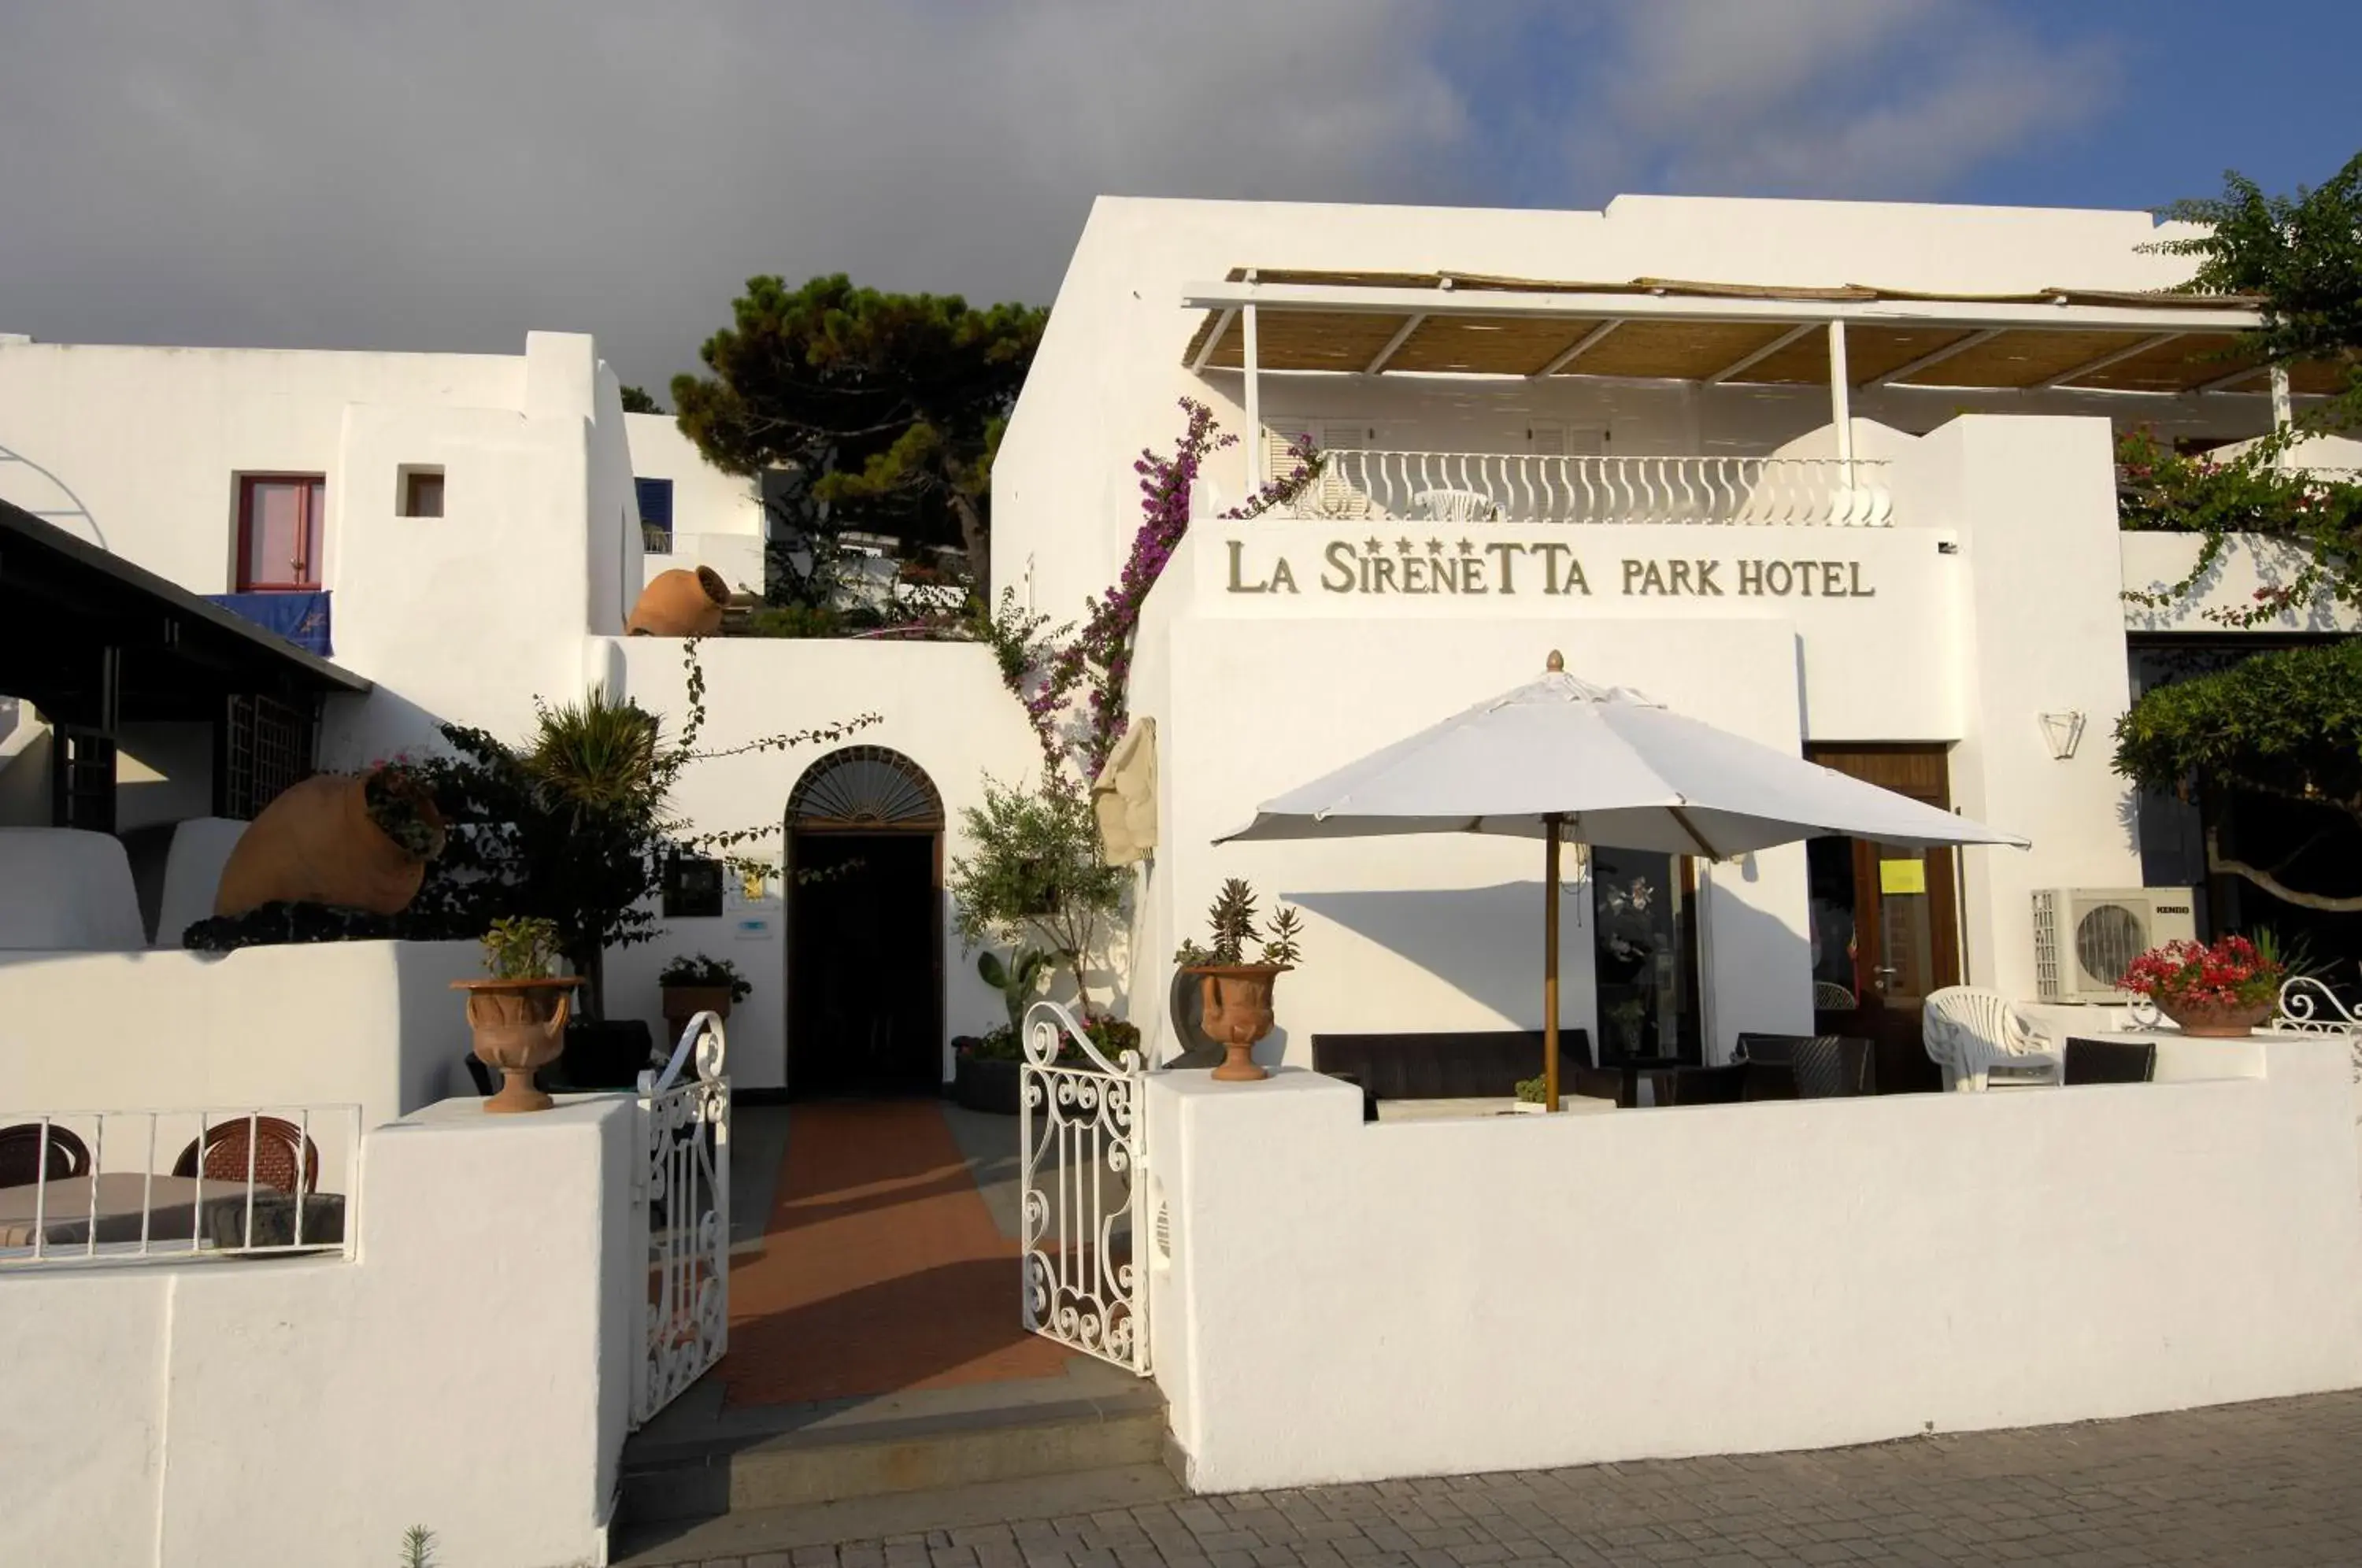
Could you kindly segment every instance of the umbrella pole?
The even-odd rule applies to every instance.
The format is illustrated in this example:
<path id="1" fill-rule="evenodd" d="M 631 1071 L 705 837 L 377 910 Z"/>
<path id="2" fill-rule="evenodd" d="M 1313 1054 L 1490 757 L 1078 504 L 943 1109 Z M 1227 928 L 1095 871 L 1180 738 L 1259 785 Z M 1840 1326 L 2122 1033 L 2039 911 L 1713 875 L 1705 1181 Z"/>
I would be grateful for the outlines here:
<path id="1" fill-rule="evenodd" d="M 1546 829 L 1545 874 L 1545 941 L 1543 1051 L 1545 1113 L 1561 1110 L 1561 1074 L 1559 1032 L 1560 899 L 1562 814 L 1546 813 L 1542 819 Z"/>

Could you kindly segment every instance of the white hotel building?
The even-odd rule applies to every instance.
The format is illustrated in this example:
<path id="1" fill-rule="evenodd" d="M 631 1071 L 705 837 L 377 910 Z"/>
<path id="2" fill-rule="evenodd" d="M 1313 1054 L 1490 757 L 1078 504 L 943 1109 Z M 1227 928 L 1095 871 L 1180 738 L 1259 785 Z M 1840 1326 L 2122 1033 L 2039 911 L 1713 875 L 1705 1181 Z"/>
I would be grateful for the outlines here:
<path id="1" fill-rule="evenodd" d="M 651 1177 L 727 1165 L 730 1094 L 934 1093 L 962 1036 L 1003 1016 L 955 938 L 942 883 L 987 778 L 1022 780 L 1043 758 L 988 648 L 966 641 L 708 639 L 708 745 L 878 714 L 844 750 L 749 753 L 689 767 L 676 804 L 703 830 L 777 824 L 790 866 L 862 860 L 861 875 L 727 887 L 607 965 L 609 1011 L 658 1021 L 657 966 L 676 953 L 728 955 L 756 988 L 728 1021 L 727 1079 L 488 1118 L 468 1094 L 452 979 L 478 970 L 473 943 L 359 943 L 179 952 L 240 823 L 293 778 L 435 744 L 443 723 L 525 736 L 535 703 L 598 686 L 679 721 L 684 646 L 623 631 L 652 570 L 698 564 L 759 589 L 765 522 L 756 487 L 710 471 L 666 420 L 629 415 L 591 338 L 534 332 L 517 354 L 433 355 L 54 345 L 0 339 L 0 1121 L 108 1127 L 85 1188 L 93 1256 L 43 1259 L 44 1209 L 0 1242 L 0 1451 L 12 1544 L 44 1562 L 381 1561 L 405 1526 L 429 1524 L 455 1562 L 604 1562 L 626 1439 L 721 1354 L 734 1253 L 724 1193 Z M 2108 1028 L 2113 1010 L 2044 997 L 2037 894 L 2113 889 L 2131 910 L 2192 901 L 2194 823 L 2111 771 L 2109 737 L 2153 648 L 2226 649 L 2355 629 L 2323 606 L 2237 636 L 2210 620 L 2285 564 L 2241 547 L 2190 604 L 2140 611 L 2124 594 L 2180 580 L 2199 541 L 2119 530 L 2114 439 L 2136 425 L 2198 447 L 2254 438 L 2323 387 L 2224 358 L 2251 308 L 2163 293 L 2185 275 L 2144 213 L 1624 197 L 1595 213 L 1102 200 L 1085 227 L 994 469 L 993 581 L 1058 623 L 1117 580 L 1140 523 L 1137 454 L 1171 451 L 1191 400 L 1245 439 L 1209 461 L 1187 536 L 1145 602 L 1127 699 L 1155 728 L 1156 842 L 1091 989 L 1172 1057 L 1171 954 L 1227 877 L 1302 909 L 1307 928 L 1262 1059 L 1307 1068 L 1319 1035 L 1529 1032 L 1540 1022 L 1540 883 L 1530 841 L 1464 836 L 1216 845 L 1264 801 L 1539 674 L 1554 649 L 1571 672 L 1952 809 L 2032 844 L 1950 855 L 1827 839 L 1712 864 L 1601 850 L 1572 856 L 1561 921 L 1563 1018 L 1598 1058 L 1727 1059 L 1742 1032 L 1871 1035 L 1882 1091 L 1923 1086 L 1919 999 L 1960 981 L 2019 1000 L 2054 1033 Z M 1157 1382 L 1175 1468 L 1205 1490 L 1826 1445 L 2267 1397 L 2362 1385 L 2362 1244 L 2346 1043 L 2282 1032 L 2160 1046 L 2154 1084 L 1366 1123 L 1360 1092 L 1315 1071 L 1235 1086 L 1191 1071 L 1069 1075 L 1054 1113 L 1093 1121 L 1047 1159 L 1026 1121 L 1025 1267 L 1094 1275 L 1030 1325 Z M 340 1234 L 327 1250 L 267 1264 L 199 1256 L 190 1195 L 186 1257 L 149 1253 L 163 1115 L 293 1106 L 318 1136 Z M 1302 436 L 1330 455 L 1308 491 L 1250 522 L 1225 519 Z M 96 1257 L 99 1182 L 132 1182 L 140 1255 Z"/>
<path id="2" fill-rule="evenodd" d="M 1269 1051 L 1303 1062 L 1309 1032 L 1533 1026 L 1535 868 L 1515 842 L 1212 846 L 1261 800 L 1534 673 L 1554 647 L 1576 672 L 1937 801 L 2033 841 L 2031 851 L 1888 855 L 1834 840 L 1712 867 L 1600 852 L 1568 891 L 1569 1019 L 1608 1052 L 1719 1056 L 1742 1030 L 1799 1031 L 1849 995 L 1893 1072 L 1918 1071 L 1915 998 L 1956 980 L 2036 999 L 2035 891 L 2198 882 L 2188 823 L 2141 824 L 2107 740 L 2132 693 L 2128 639 L 2227 639 L 2198 604 L 2137 612 L 2121 594 L 2181 577 L 2195 540 L 2118 532 L 2112 438 L 2135 425 L 2202 445 L 2258 435 L 2275 416 L 2274 378 L 2219 356 L 2252 313 L 2233 303 L 2158 294 L 2186 273 L 2144 213 L 1624 197 L 1602 212 L 1485 211 L 1105 199 L 1085 228 L 995 469 L 995 581 L 1059 622 L 1116 579 L 1138 520 L 1134 454 L 1171 448 L 1185 397 L 1210 404 L 1224 432 L 1265 431 L 1211 460 L 1190 539 L 1148 602 L 1130 703 L 1159 724 L 1161 844 L 1099 994 L 1162 1035 L 1168 954 L 1228 875 L 1304 907 L 1311 931 Z M 712 472 L 665 418 L 626 414 L 590 339 L 535 333 L 520 357 L 120 348 L 0 340 L 0 498 L 199 593 L 315 590 L 328 596 L 335 661 L 374 690 L 326 701 L 316 762 L 340 767 L 431 740 L 437 721 L 523 734 L 534 702 L 600 681 L 668 712 L 679 705 L 678 650 L 619 635 L 637 586 L 662 566 L 704 563 L 758 589 L 764 513 L 753 484 Z M 620 1004 L 656 1016 L 650 970 L 671 952 L 722 944 L 758 984 L 733 1042 L 742 1087 L 923 1087 L 951 1038 L 992 1020 L 934 888 L 984 775 L 1021 777 L 1038 758 L 984 651 L 970 646 L 726 639 L 708 646 L 716 741 L 877 711 L 864 741 L 907 757 L 940 805 L 903 826 L 944 837 L 895 872 L 893 1018 L 797 1012 L 797 984 L 850 961 L 842 946 L 806 957 L 778 884 L 617 959 Z M 219 736 L 187 723 L 122 730 L 118 833 L 211 814 Z M 783 822 L 810 755 L 692 768 L 681 802 L 706 827 Z M 28 704 L 0 745 L 0 809 L 19 824 L 64 821 Z M 1300 436 L 1331 455 L 1320 482 L 1284 515 L 1220 522 Z M 848 1025 L 894 1042 L 870 1070 L 833 1072 Z M 2209 586 L 2209 603 L 2244 601 L 2258 566 L 2247 557 Z M 297 534 L 262 541 L 258 508 L 295 508 Z M 2337 630 L 2327 613 L 2289 614 L 2281 633 Z"/>

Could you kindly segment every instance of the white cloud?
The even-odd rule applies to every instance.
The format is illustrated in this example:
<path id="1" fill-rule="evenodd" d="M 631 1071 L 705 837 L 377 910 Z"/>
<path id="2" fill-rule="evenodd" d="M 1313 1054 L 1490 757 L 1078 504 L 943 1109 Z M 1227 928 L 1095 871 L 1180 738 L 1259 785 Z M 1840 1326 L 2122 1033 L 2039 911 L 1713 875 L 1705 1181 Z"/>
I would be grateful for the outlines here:
<path id="1" fill-rule="evenodd" d="M 1564 0 L 1059 0 L 989 5 L 969 0 L 83 0 L 13 6 L 0 52 L 0 328 L 63 338 L 514 350 L 532 326 L 596 330 L 628 377 L 654 382 L 687 365 L 746 274 L 846 271 L 880 286 L 1048 299 L 1091 195 L 1101 191 L 1309 199 L 1598 202 L 1622 185 L 1841 193 L 1932 193 L 1981 160 L 2071 119 L 2082 61 L 2045 52 L 1962 0 L 1654 0 L 1570 9 Z M 1564 79 L 1535 66 L 1546 47 L 1573 50 Z"/>

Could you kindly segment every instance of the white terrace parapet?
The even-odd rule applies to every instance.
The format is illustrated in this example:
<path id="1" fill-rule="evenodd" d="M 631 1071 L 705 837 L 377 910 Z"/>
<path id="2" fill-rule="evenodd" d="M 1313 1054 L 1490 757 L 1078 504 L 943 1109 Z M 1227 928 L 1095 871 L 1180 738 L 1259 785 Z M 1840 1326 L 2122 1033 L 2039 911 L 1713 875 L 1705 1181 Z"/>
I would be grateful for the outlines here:
<path id="1" fill-rule="evenodd" d="M 1652 524 L 1794 525 L 1879 527 L 1892 525 L 1893 506 L 1884 461 L 1782 457 L 1542 455 L 1340 448 L 1325 451 L 1319 478 L 1282 514 L 1322 519 L 1644 525 Z"/>

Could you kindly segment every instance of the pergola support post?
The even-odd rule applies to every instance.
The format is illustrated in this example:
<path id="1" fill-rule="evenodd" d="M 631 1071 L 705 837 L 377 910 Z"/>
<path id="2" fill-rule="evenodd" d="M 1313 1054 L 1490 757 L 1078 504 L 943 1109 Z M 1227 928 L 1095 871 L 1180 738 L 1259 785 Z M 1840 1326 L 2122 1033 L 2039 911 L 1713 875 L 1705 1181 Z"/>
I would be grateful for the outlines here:
<path id="1" fill-rule="evenodd" d="M 1849 384 L 1845 321 L 1836 318 L 1827 325 L 1831 417 L 1836 437 L 1836 453 L 1841 467 L 1842 483 L 1850 491 L 1854 482 L 1854 448 L 1850 425 Z"/>
<path id="2" fill-rule="evenodd" d="M 1261 411 L 1257 306 L 1250 302 L 1242 307 L 1244 433 L 1248 449 L 1248 478 L 1249 500 L 1259 494 L 1269 479 Z"/>

